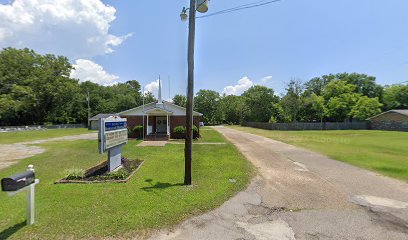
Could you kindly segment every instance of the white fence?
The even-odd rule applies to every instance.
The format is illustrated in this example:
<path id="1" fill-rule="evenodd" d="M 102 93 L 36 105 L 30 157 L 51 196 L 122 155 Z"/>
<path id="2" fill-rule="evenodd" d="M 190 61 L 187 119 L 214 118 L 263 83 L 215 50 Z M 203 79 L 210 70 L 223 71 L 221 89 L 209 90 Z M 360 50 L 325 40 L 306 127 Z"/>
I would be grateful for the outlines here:
<path id="1" fill-rule="evenodd" d="M 74 128 L 85 128 L 87 127 L 86 124 L 61 124 L 59 125 L 39 125 L 19 126 L 0 126 L 0 131 L 3 132 L 26 131 L 29 130 L 35 130 L 54 129 Z"/>

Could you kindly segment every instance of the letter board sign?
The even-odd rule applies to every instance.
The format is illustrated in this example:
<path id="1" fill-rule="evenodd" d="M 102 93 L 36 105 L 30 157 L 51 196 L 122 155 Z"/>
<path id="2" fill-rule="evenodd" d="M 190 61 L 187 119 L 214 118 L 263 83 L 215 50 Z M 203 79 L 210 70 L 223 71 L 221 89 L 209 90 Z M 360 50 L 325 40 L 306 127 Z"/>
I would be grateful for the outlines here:
<path id="1" fill-rule="evenodd" d="M 99 150 L 101 154 L 117 146 L 127 144 L 128 140 L 127 119 L 116 117 L 108 117 L 110 118 L 100 119 L 99 126 L 100 126 L 98 139 L 99 143 Z"/>

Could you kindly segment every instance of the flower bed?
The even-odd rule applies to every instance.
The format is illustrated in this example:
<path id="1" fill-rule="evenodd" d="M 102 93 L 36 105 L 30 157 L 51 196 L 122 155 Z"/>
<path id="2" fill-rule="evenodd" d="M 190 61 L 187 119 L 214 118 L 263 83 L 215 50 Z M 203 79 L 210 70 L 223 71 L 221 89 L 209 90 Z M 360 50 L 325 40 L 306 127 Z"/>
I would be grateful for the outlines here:
<path id="1" fill-rule="evenodd" d="M 108 161 L 105 161 L 85 171 L 79 169 L 73 170 L 67 174 L 67 176 L 63 178 L 56 182 L 56 184 L 73 183 L 104 183 L 109 182 L 124 183 L 128 182 L 133 175 L 138 171 L 143 164 L 144 161 L 140 160 L 130 160 L 126 158 L 122 158 L 122 164 L 120 168 L 112 172 L 108 172 Z"/>

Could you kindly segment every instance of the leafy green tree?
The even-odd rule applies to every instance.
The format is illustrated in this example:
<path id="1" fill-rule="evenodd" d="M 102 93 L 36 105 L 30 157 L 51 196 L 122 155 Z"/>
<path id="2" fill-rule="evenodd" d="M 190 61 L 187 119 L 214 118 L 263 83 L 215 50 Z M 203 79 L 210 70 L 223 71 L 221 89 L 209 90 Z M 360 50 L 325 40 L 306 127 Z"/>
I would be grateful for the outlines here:
<path id="1" fill-rule="evenodd" d="M 408 84 L 404 85 L 400 84 L 401 85 L 395 85 L 389 86 L 384 89 L 384 96 L 383 100 L 384 104 L 384 110 L 399 109 L 408 109 Z"/>
<path id="2" fill-rule="evenodd" d="M 335 76 L 333 75 L 325 75 L 321 77 L 317 77 L 313 78 L 304 84 L 305 92 L 304 92 L 307 97 L 313 93 L 314 93 L 319 96 L 323 95 L 323 91 L 327 84 L 333 80 L 335 80 Z"/>
<path id="3" fill-rule="evenodd" d="M 360 95 L 355 93 L 345 93 L 338 96 L 339 97 L 334 97 L 330 98 L 327 104 L 327 116 L 333 120 L 336 121 L 340 122 L 344 121 L 348 118 L 352 117 L 351 111 L 353 107 L 356 103 L 360 97 Z"/>
<path id="4" fill-rule="evenodd" d="M 148 92 L 146 94 L 145 92 L 145 97 L 143 98 L 145 98 L 144 102 L 147 103 L 149 103 L 157 101 L 157 100 L 153 94 L 154 93 Z"/>
<path id="5" fill-rule="evenodd" d="M 363 97 L 360 97 L 356 104 L 353 108 L 351 112 L 351 116 L 356 119 L 361 120 L 365 120 L 370 117 L 374 116 L 382 112 L 381 111 L 382 104 L 380 103 L 378 98 L 370 98 L 366 96 L 361 96 Z"/>
<path id="6" fill-rule="evenodd" d="M 296 121 L 297 121 L 299 116 L 298 115 L 301 108 L 302 101 L 301 97 L 303 90 L 301 82 L 296 80 L 291 80 L 286 89 L 287 92 L 286 92 L 285 96 L 281 99 L 280 103 L 283 108 L 284 112 L 286 116 L 291 122 Z"/>
<path id="7" fill-rule="evenodd" d="M 202 120 L 207 123 L 214 124 L 218 123 L 222 120 L 218 116 L 217 111 L 221 97 L 219 93 L 215 91 L 209 90 L 200 90 L 194 99 L 194 110 L 203 114 Z"/>
<path id="8" fill-rule="evenodd" d="M 50 54 L 42 55 L 36 53 L 32 50 L 24 49 L 5 48 L 0 53 L 0 125 L 22 125 L 52 123 L 85 123 L 87 120 L 87 103 L 86 98 L 89 91 L 92 115 L 99 113 L 113 113 L 122 111 L 142 104 L 142 94 L 140 88 L 140 84 L 135 80 L 131 80 L 127 82 L 108 87 L 101 86 L 90 82 L 80 83 L 78 79 L 73 79 L 69 78 L 72 67 L 67 58 Z M 154 101 L 154 96 L 147 94 L 147 102 Z"/>
<path id="9" fill-rule="evenodd" d="M 327 107 L 326 109 L 324 98 L 321 96 L 319 96 L 314 93 L 308 99 L 312 110 L 313 110 L 316 116 L 317 116 L 321 123 L 323 123 L 323 120 L 326 115 L 327 111 Z"/>
<path id="10" fill-rule="evenodd" d="M 378 97 L 381 101 L 383 92 L 383 87 L 377 84 L 376 83 L 376 78 L 372 76 L 369 76 L 365 74 L 353 73 L 339 73 L 337 74 L 333 74 L 325 75 L 321 77 L 317 77 L 312 79 L 305 84 L 305 94 L 309 96 L 310 94 L 314 93 L 317 95 L 323 95 L 323 91 L 326 86 L 330 83 L 337 80 L 344 81 L 348 84 L 351 84 L 355 86 L 353 91 L 362 95 L 370 97 Z"/>
<path id="11" fill-rule="evenodd" d="M 256 85 L 244 92 L 242 96 L 245 98 L 245 103 L 248 109 L 248 112 L 246 116 L 246 121 L 261 122 L 268 122 L 271 116 L 276 116 L 278 112 L 275 104 L 278 103 L 279 99 L 274 93 L 273 89 L 268 88 L 263 86 Z"/>
<path id="12" fill-rule="evenodd" d="M 174 96 L 172 100 L 174 104 L 182 107 L 186 107 L 187 101 L 187 100 L 186 96 L 178 94 Z"/>
<path id="13" fill-rule="evenodd" d="M 243 118 L 247 111 L 244 98 L 240 96 L 230 95 L 222 98 L 219 105 L 218 110 L 218 114 L 222 120 L 222 122 L 230 124 L 238 124 L 242 122 Z"/>
<path id="14" fill-rule="evenodd" d="M 367 97 L 372 98 L 378 97 L 381 101 L 382 98 L 383 92 L 383 87 L 377 84 L 376 83 L 376 77 L 372 76 L 369 76 L 365 74 L 354 73 L 348 74 L 350 73 L 342 73 L 336 75 L 336 78 L 340 80 L 346 81 L 348 84 L 352 84 L 356 86 L 356 88 L 355 92 Z"/>
<path id="15" fill-rule="evenodd" d="M 327 102 L 330 98 L 337 97 L 343 94 L 350 94 L 355 92 L 356 86 L 352 84 L 348 84 L 346 81 L 340 80 L 334 80 L 327 84 L 325 88 L 323 90 L 323 95 L 326 101 L 327 99 Z"/>

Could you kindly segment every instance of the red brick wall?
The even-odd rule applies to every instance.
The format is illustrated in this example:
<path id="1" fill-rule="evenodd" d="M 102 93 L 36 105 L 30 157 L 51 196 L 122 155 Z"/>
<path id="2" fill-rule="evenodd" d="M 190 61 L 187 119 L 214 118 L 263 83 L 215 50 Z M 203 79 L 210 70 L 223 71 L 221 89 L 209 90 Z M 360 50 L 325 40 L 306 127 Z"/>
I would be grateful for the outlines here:
<path id="1" fill-rule="evenodd" d="M 185 116 L 169 116 L 170 122 L 170 131 L 171 133 L 170 137 L 173 138 L 174 136 L 174 128 L 177 126 L 186 126 L 186 120 Z M 128 123 L 128 128 L 133 129 L 133 127 L 138 126 L 138 125 L 143 126 L 143 117 L 141 116 L 120 116 L 127 119 Z M 154 132 L 156 128 L 156 117 L 154 116 L 149 116 L 149 125 L 154 127 L 152 128 Z M 199 129 L 200 116 L 194 116 L 193 121 L 194 119 L 194 125 Z M 145 115 L 145 126 L 147 123 L 147 118 Z M 147 127 L 145 127 L 145 135 L 146 133 Z"/>
<path id="2" fill-rule="evenodd" d="M 143 117 L 141 116 L 120 116 L 127 119 L 128 128 L 132 129 L 136 126 L 143 126 Z M 155 129 L 156 121 L 156 117 L 154 116 L 149 116 L 149 126 L 153 126 L 153 132 Z M 144 119 L 145 126 L 147 126 L 147 116 L 145 116 Z M 147 127 L 145 127 L 144 132 L 147 133 Z"/>
<path id="3" fill-rule="evenodd" d="M 170 137 L 173 138 L 175 137 L 174 130 L 174 128 L 178 126 L 182 126 L 186 127 L 186 117 L 184 116 L 171 116 L 170 119 L 170 125 L 171 129 L 170 130 L 171 134 Z M 195 126 L 199 129 L 200 116 L 194 116 L 193 121 Z"/>

